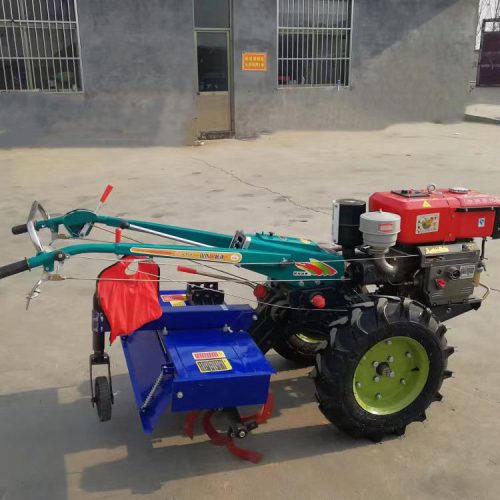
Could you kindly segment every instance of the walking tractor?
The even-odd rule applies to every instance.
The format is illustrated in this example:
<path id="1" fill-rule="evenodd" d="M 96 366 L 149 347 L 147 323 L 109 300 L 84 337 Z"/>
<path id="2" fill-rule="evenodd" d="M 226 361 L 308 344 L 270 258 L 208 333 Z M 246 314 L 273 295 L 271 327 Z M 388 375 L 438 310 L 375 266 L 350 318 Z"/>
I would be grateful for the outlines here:
<path id="1" fill-rule="evenodd" d="M 92 317 L 93 351 L 90 357 L 91 400 L 101 421 L 110 420 L 113 398 L 110 359 L 105 350 L 105 336 L 109 333 L 111 342 L 120 337 L 144 432 L 152 432 L 165 411 L 186 412 L 185 432 L 192 437 L 197 416 L 214 444 L 222 445 L 241 458 L 257 462 L 262 456 L 235 444 L 271 416 L 273 402 L 269 383 L 274 370 L 264 356 L 271 349 L 302 366 L 311 365 L 319 408 L 328 420 L 350 435 L 380 441 L 384 435 L 403 435 L 408 424 L 424 420 L 430 403 L 441 400 L 442 382 L 452 374 L 447 365 L 454 348 L 447 344 L 445 321 L 480 307 L 490 290 L 479 281 L 485 265 L 485 241 L 500 237 L 500 198 L 464 188 L 437 189 L 432 185 L 422 190 L 407 189 L 373 194 L 367 202 L 347 198 L 333 202 L 332 242 L 325 246 L 306 239 L 280 236 L 269 232 L 224 234 L 100 215 L 99 211 L 113 187 L 108 186 L 96 211 L 79 209 L 51 218 L 38 202 L 34 202 L 26 224 L 12 228 L 14 234 L 29 233 L 37 255 L 0 268 L 0 279 L 40 267 L 44 274 L 28 295 L 28 302 L 39 293 L 42 282 L 70 279 L 62 274 L 63 263 L 81 254 L 113 254 L 112 263 L 97 276 Z M 185 263 L 176 270 L 202 277 L 179 289 L 161 289 L 160 265 L 153 258 L 179 259 Z M 219 284 L 225 281 L 251 287 L 258 306 L 227 304 Z M 174 244 L 146 244 L 130 237 L 131 231 L 169 240 Z M 96 242 L 88 237 L 95 228 L 115 232 L 114 242 Z M 227 417 L 228 432 L 219 432 L 210 418 L 217 412 Z M 236 272 L 240 268 L 258 273 L 263 279 L 245 279 Z M 43 246 L 38 234 L 46 229 L 51 234 L 51 245 Z M 263 407 L 257 414 L 243 416 L 239 411 L 254 405 Z M 83 241 L 57 248 L 55 242 L 62 239 Z M 95 365 L 103 365 L 107 375 L 94 378 Z M 479 285 L 485 290 L 480 299 L 473 294 Z"/>

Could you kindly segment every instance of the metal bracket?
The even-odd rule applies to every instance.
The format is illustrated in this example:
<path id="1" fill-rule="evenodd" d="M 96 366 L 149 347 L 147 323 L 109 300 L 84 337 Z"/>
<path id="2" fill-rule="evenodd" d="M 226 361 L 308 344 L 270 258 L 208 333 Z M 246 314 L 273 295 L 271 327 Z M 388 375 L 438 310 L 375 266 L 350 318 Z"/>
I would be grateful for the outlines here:
<path id="1" fill-rule="evenodd" d="M 249 432 L 257 428 L 258 424 L 256 420 L 252 420 L 244 422 L 237 408 L 223 408 L 223 413 L 226 417 L 229 423 L 228 434 L 229 437 L 235 437 L 239 439 L 243 439 L 247 436 Z"/>

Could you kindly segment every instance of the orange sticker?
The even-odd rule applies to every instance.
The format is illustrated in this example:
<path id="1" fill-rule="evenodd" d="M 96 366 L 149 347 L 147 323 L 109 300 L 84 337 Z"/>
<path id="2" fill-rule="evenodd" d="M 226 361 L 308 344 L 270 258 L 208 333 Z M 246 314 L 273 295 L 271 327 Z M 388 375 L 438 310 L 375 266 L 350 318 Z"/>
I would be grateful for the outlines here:
<path id="1" fill-rule="evenodd" d="M 242 261 L 242 256 L 240 253 L 226 252 L 202 251 L 181 250 L 134 247 L 130 249 L 130 253 L 137 254 L 175 258 L 184 259 L 189 259 L 216 262 L 223 262 L 236 264 Z"/>
<path id="2" fill-rule="evenodd" d="M 267 62 L 267 53 L 263 52 L 242 52 L 242 71 L 267 71 L 268 67 Z"/>
<path id="3" fill-rule="evenodd" d="M 162 301 L 167 303 L 173 301 L 186 301 L 187 299 L 187 295 L 185 294 L 177 294 L 169 295 L 161 294 L 160 296 L 162 300 Z"/>

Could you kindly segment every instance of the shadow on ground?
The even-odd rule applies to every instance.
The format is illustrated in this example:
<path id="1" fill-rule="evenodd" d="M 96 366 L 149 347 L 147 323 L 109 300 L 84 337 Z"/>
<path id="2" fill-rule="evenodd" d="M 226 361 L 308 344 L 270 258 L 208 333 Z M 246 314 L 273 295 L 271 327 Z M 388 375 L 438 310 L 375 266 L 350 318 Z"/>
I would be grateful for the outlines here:
<path id="1" fill-rule="evenodd" d="M 199 426 L 193 442 L 182 436 L 184 414 L 167 414 L 152 436 L 144 435 L 141 430 L 127 373 L 113 377 L 114 387 L 117 397 L 112 421 L 100 424 L 88 401 L 89 390 L 88 383 L 83 383 L 78 387 L 64 387 L 0 396 L 1 441 L 0 461 L 3 476 L 0 480 L 0 491 L 16 498 L 16 489 L 34 493 L 30 498 L 38 498 L 42 490 L 45 498 L 66 498 L 71 474 L 79 475 L 79 488 L 92 493 L 123 490 L 144 494 L 155 492 L 170 480 L 260 466 L 240 461 L 222 449 L 211 445 Z M 346 450 L 371 443 L 349 438 L 327 423 L 318 410 L 317 425 L 310 425 L 313 420 L 307 418 L 304 426 L 295 421 L 289 429 L 276 429 L 277 419 L 287 410 L 314 403 L 314 386 L 304 369 L 296 373 L 289 371 L 280 374 L 272 386 L 276 401 L 273 419 L 240 444 L 265 454 L 263 465 Z M 272 357 L 279 370 L 289 370 L 291 365 Z M 294 416 L 286 415 L 287 420 Z M 94 462 L 98 455 L 99 463 Z"/>

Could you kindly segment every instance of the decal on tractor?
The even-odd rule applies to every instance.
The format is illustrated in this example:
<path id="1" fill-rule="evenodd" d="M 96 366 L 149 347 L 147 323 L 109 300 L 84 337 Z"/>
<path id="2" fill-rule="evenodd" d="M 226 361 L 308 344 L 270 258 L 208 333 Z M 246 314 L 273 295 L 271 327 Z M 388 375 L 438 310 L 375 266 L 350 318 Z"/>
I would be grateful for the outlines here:
<path id="1" fill-rule="evenodd" d="M 439 224 L 440 216 L 438 212 L 433 214 L 427 214 L 421 215 L 417 217 L 416 233 L 421 234 L 437 232 L 439 229 Z"/>
<path id="2" fill-rule="evenodd" d="M 305 276 L 309 275 L 314 276 L 335 276 L 338 272 L 336 269 L 325 263 L 314 259 L 310 259 L 309 263 L 296 263 L 295 266 L 303 272 L 294 272 L 294 276 Z"/>
<path id="3" fill-rule="evenodd" d="M 162 302 L 167 303 L 177 302 L 177 301 L 181 302 L 185 302 L 187 299 L 187 295 L 185 294 L 173 294 L 169 295 L 161 294 L 160 297 L 162 301 Z"/>
<path id="4" fill-rule="evenodd" d="M 232 366 L 226 356 L 225 351 L 208 351 L 204 352 L 193 352 L 192 354 L 198 368 L 201 373 L 206 373 L 217 372 L 230 371 L 232 370 Z"/>
<path id="5" fill-rule="evenodd" d="M 221 358 L 225 358 L 226 356 L 224 352 L 222 351 L 209 351 L 207 352 L 196 352 L 192 353 L 194 359 L 197 360 L 207 360 Z"/>
<path id="6" fill-rule="evenodd" d="M 384 224 L 379 224 L 378 229 L 380 232 L 387 233 L 392 233 L 394 230 L 394 224 L 392 223 L 382 223 Z"/>
<path id="7" fill-rule="evenodd" d="M 433 255 L 451 252 L 449 248 L 445 246 L 435 246 L 433 247 L 425 247 L 425 255 Z"/>
<path id="8" fill-rule="evenodd" d="M 187 305 L 186 301 L 180 300 L 174 300 L 169 302 L 169 304 L 173 307 L 183 307 Z"/>
<path id="9" fill-rule="evenodd" d="M 221 359 L 206 360 L 196 361 L 196 365 L 201 373 L 207 373 L 218 372 L 231 371 L 232 367 L 230 363 L 227 358 L 219 358 Z"/>
<path id="10" fill-rule="evenodd" d="M 219 262 L 236 264 L 242 261 L 242 256 L 240 253 L 224 252 L 199 251 L 168 249 L 144 248 L 134 247 L 130 249 L 131 253 L 174 258 L 199 260 L 204 261 Z"/>

